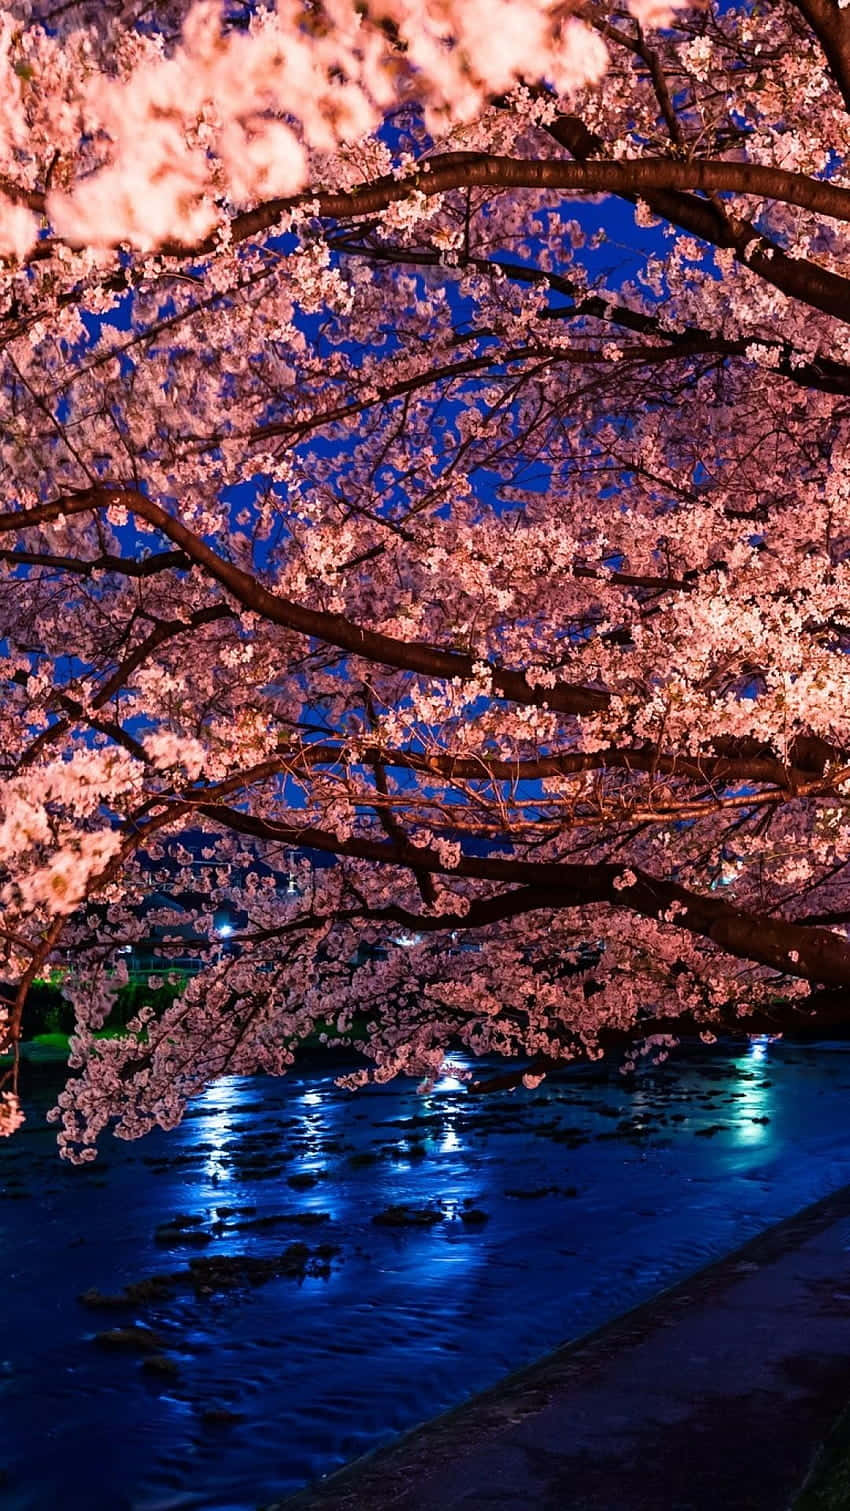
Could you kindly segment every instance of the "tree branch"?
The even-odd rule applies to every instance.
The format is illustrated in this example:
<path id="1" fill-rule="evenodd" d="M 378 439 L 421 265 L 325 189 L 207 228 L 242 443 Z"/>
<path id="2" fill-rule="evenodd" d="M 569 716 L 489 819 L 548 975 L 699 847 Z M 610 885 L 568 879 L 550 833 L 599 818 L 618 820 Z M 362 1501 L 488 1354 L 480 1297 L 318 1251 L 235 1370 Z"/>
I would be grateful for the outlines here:
<path id="1" fill-rule="evenodd" d="M 294 603 L 263 587 L 255 577 L 225 560 L 180 521 L 135 489 L 100 487 L 25 510 L 0 515 L 0 534 L 40 525 L 58 518 L 102 511 L 114 505 L 128 508 L 154 525 L 248 610 L 274 623 L 382 665 L 435 678 L 468 681 L 477 675 L 478 664 L 470 654 L 440 649 L 420 642 L 408 642 L 359 626 L 340 614 L 332 614 Z M 605 708 L 610 698 L 606 692 L 561 682 L 548 689 L 529 684 L 524 673 L 489 664 L 487 668 L 491 676 L 494 696 L 523 704 L 546 707 L 563 713 L 588 714 Z"/>
<path id="2" fill-rule="evenodd" d="M 514 885 L 518 890 L 481 901 L 494 911 L 488 922 L 542 909 L 574 908 L 603 903 L 631 910 L 649 919 L 666 919 L 680 929 L 706 939 L 729 954 L 764 965 L 784 974 L 828 985 L 850 985 L 850 941 L 827 930 L 751 914 L 716 897 L 694 893 L 675 882 L 654 877 L 633 867 L 604 862 L 590 865 L 463 855 L 456 866 L 449 867 L 431 848 L 406 848 L 359 836 L 347 840 L 308 825 L 298 827 L 259 818 L 223 804 L 197 803 L 197 810 L 207 818 L 239 833 L 389 866 L 410 866 L 412 858 L 420 869 L 436 874 Z M 456 929 L 482 926 L 467 922 L 471 912 L 438 916 L 429 927 Z M 634 876 L 634 881 L 624 882 L 624 869 Z"/>

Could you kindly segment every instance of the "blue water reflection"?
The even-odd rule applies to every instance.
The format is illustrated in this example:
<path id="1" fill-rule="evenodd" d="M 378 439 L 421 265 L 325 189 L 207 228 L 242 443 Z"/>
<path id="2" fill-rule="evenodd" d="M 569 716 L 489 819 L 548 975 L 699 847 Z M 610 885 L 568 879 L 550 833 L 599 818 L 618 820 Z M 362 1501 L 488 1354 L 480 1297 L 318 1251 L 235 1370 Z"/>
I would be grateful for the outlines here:
<path id="1" fill-rule="evenodd" d="M 40 1121 L 51 1087 L 33 1085 L 26 1131 L 0 1148 L 0 1240 L 6 1260 L 8 1301 L 0 1344 L 0 1461 L 3 1511 L 183 1511 L 252 1511 L 639 1301 L 795 1209 L 850 1180 L 850 1047 L 801 1048 L 766 1039 L 732 1055 L 719 1048 L 694 1061 L 646 1069 L 628 1083 L 614 1069 L 577 1069 L 536 1089 L 471 1098 L 450 1072 L 425 1096 L 399 1083 L 346 1094 L 328 1072 L 299 1073 L 284 1081 L 227 1079 L 198 1099 L 183 1128 L 133 1144 L 109 1143 L 101 1162 L 79 1171 L 58 1164 L 51 1131 Z M 315 1273 L 205 1290 L 183 1283 L 190 1263 L 223 1255 L 272 1260 L 295 1242 L 339 1248 Z M 91 1341 L 100 1329 L 140 1324 L 153 1330 L 175 1373 L 146 1372 L 141 1354 L 108 1352 Z M 93 1286 L 106 1293 L 163 1273 L 182 1277 L 170 1294 L 138 1301 L 121 1313 L 87 1310 L 76 1297 Z"/>

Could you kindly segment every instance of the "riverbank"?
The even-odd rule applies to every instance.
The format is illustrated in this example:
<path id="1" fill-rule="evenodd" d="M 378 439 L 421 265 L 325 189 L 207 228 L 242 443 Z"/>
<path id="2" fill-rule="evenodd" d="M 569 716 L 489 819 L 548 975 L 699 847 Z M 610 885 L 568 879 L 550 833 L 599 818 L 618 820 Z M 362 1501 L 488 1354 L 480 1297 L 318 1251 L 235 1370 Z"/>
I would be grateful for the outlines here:
<path id="1" fill-rule="evenodd" d="M 19 1049 L 20 1058 L 24 1063 L 43 1064 L 65 1064 L 69 1055 L 70 1034 L 58 1032 L 42 1034 L 21 1042 Z M 13 1062 L 13 1054 L 0 1055 L 0 1068 Z M 112 1037 L 111 1033 L 99 1032 L 98 1037 Z"/>
<path id="2" fill-rule="evenodd" d="M 505 1378 L 506 1374 L 651 1299 L 780 1221 L 850 1184 L 850 1050 L 844 1045 L 796 1046 L 756 1041 L 739 1055 L 723 1047 L 625 1079 L 611 1066 L 579 1067 L 536 1088 L 471 1097 L 449 1076 L 425 1097 L 403 1081 L 347 1093 L 324 1062 L 281 1079 L 236 1077 L 198 1097 L 180 1127 L 131 1142 L 106 1138 L 96 1163 L 72 1168 L 57 1160 L 54 1130 L 43 1121 L 62 1084 L 63 1065 L 26 1065 L 21 1077 L 27 1120 L 17 1137 L 0 1142 L 0 1236 L 15 1302 L 5 1319 L 0 1391 L 4 1436 L 0 1459 L 2 1511 L 112 1511 L 173 1506 L 249 1511 L 279 1502 Z M 150 1328 L 170 1366 L 158 1373 L 141 1352 L 106 1349 L 95 1336 L 112 1326 Z M 225 1292 L 193 1285 L 195 1260 L 230 1282 Z M 133 1300 L 102 1312 L 77 1299 L 99 1293 Z M 304 1245 L 330 1256 L 322 1268 L 291 1264 Z M 102 1453 L 104 1434 L 121 1443 L 121 1455 Z"/>
<path id="3" fill-rule="evenodd" d="M 359 1461 L 268 1511 L 456 1511 L 692 1511 L 785 1511 L 795 1500 L 815 1458 L 850 1396 L 850 1185 L 796 1214 L 663 1294 L 400 1439 L 397 1444 Z"/>
<path id="4" fill-rule="evenodd" d="M 48 1065 L 65 1065 L 69 1059 L 71 1034 L 57 1031 L 42 1033 L 20 1042 L 19 1057 L 25 1064 Z M 322 1065 L 339 1065 L 351 1068 L 365 1063 L 360 1055 L 354 1050 L 337 1048 L 321 1044 L 318 1031 L 296 1046 L 296 1062 L 299 1068 L 313 1064 Z M 126 1031 L 121 1027 L 107 1027 L 95 1031 L 94 1037 L 98 1039 L 113 1039 L 122 1037 Z M 12 1053 L 0 1054 L 0 1069 L 13 1063 L 14 1057 Z"/>

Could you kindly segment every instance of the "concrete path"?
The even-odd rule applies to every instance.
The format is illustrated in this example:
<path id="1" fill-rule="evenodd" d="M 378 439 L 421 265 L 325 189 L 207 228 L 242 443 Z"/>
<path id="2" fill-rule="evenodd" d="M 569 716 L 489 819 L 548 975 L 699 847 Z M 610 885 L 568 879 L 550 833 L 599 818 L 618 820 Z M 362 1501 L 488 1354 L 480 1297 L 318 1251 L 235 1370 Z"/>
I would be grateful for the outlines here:
<path id="1" fill-rule="evenodd" d="M 588 1337 L 555 1351 L 537 1364 L 285 1502 L 286 1511 L 786 1511 L 830 1425 L 850 1398 L 850 1186 L 770 1229 L 731 1255 Z"/>

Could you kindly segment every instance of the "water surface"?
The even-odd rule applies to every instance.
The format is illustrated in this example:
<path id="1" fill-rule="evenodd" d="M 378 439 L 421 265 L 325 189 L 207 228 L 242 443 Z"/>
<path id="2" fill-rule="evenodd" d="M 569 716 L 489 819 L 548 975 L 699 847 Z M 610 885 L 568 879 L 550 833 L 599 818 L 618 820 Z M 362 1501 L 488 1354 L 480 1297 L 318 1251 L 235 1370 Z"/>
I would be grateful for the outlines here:
<path id="1" fill-rule="evenodd" d="M 850 1180 L 850 1047 L 754 1043 L 745 1053 L 715 1052 L 622 1079 L 615 1069 L 580 1069 L 537 1089 L 472 1099 L 450 1079 L 425 1098 L 403 1083 L 346 1094 L 325 1071 L 301 1073 L 282 1081 L 231 1079 L 201 1097 L 181 1129 L 130 1144 L 108 1141 L 97 1164 L 77 1170 L 61 1164 L 43 1114 L 49 1100 L 44 1071 L 31 1091 L 28 1125 L 0 1148 L 0 1237 L 7 1276 L 0 1353 L 0 1505 L 7 1511 L 183 1511 L 254 1511 L 635 1304 L 783 1217 Z M 192 1259 L 237 1255 L 273 1259 L 294 1242 L 307 1243 L 318 1273 L 204 1292 L 183 1282 Z M 112 1312 L 90 1310 L 76 1299 L 91 1287 L 109 1293 L 157 1273 L 179 1275 L 171 1296 Z M 149 1374 L 137 1352 L 109 1352 L 92 1341 L 96 1332 L 129 1324 L 152 1328 L 175 1374 Z M 386 1226 L 373 1219 L 399 1203 L 434 1209 L 440 1219 L 429 1226 Z M 175 1219 L 201 1222 L 162 1234 Z M 318 1244 L 339 1250 L 316 1260 Z"/>

